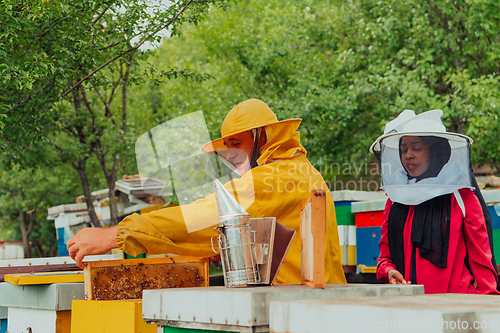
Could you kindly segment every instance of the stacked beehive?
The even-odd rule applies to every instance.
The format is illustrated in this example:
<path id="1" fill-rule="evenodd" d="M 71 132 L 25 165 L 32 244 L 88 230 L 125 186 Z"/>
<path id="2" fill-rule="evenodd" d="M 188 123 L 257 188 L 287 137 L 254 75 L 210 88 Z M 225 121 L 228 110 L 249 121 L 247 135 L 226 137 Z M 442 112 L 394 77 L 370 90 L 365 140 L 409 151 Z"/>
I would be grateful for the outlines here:
<path id="1" fill-rule="evenodd" d="M 343 265 L 346 272 L 355 272 L 357 263 L 357 246 L 359 246 L 357 239 L 356 213 L 351 208 L 361 202 L 371 202 L 377 200 L 385 200 L 385 195 L 383 192 L 351 191 L 346 190 L 344 191 L 335 191 L 331 193 L 334 200 L 337 223 L 339 235 L 339 240 L 341 248 Z M 360 245 L 364 248 L 364 244 Z"/>
<path id="2" fill-rule="evenodd" d="M 352 213 L 355 215 L 356 239 L 356 264 L 360 273 L 374 273 L 379 255 L 379 249 L 378 245 L 381 237 L 381 227 L 383 219 L 383 211 L 387 200 L 376 200 L 378 201 L 353 202 L 351 206 Z M 483 190 L 482 193 L 492 218 L 493 236 L 495 256 L 498 262 L 500 255 L 500 190 Z"/>
<path id="3" fill-rule="evenodd" d="M 352 204 L 352 212 L 355 213 L 356 239 L 357 248 L 356 249 L 356 265 L 360 268 L 362 273 L 372 272 L 373 274 L 379 255 L 379 247 L 378 247 L 381 236 L 381 230 L 383 211 L 387 200 L 377 200 L 379 201 L 360 202 Z"/>
<path id="4" fill-rule="evenodd" d="M 494 255 L 498 264 L 499 259 L 500 261 L 500 190 L 483 190 L 482 193 L 488 208 L 490 214 L 492 219 L 493 238 L 494 246 Z"/>
<path id="5" fill-rule="evenodd" d="M 72 306 L 71 333 L 77 333 L 98 332 L 145 333 L 149 332 L 153 333 L 157 331 L 156 325 L 147 325 L 142 318 L 142 291 L 148 289 L 158 289 L 192 287 L 208 287 L 208 260 L 191 257 L 167 257 L 165 258 L 151 258 L 104 261 L 87 263 L 85 270 L 85 300 L 74 300 Z"/>

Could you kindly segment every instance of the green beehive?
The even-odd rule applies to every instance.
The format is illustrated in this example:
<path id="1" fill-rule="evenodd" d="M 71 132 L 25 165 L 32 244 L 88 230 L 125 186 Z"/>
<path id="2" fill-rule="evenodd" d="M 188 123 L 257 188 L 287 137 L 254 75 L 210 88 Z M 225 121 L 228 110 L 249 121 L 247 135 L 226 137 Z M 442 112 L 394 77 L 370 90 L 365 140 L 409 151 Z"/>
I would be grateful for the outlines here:
<path id="1" fill-rule="evenodd" d="M 500 260 L 500 229 L 493 229 L 493 236 L 494 250 L 494 254 L 496 261 Z"/>
<path id="2" fill-rule="evenodd" d="M 349 201 L 344 201 L 340 202 L 335 202 L 335 208 L 337 223 L 337 225 L 355 225 L 355 214 L 351 212 L 351 202 Z"/>

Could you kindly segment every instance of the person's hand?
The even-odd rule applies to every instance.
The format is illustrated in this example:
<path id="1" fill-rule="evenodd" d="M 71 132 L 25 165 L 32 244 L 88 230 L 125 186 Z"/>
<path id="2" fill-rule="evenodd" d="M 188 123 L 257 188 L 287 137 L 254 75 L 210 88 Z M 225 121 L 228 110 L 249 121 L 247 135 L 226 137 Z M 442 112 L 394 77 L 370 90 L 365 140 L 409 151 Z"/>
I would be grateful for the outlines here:
<path id="1" fill-rule="evenodd" d="M 117 226 L 106 228 L 84 228 L 67 242 L 68 253 L 80 268 L 85 269 L 82 261 L 85 256 L 90 255 L 104 254 L 117 247 L 116 241 Z"/>
<path id="2" fill-rule="evenodd" d="M 390 270 L 388 273 L 388 280 L 390 284 L 409 284 L 412 282 L 408 281 L 409 282 L 405 281 L 405 280 L 400 272 L 396 270 Z"/>

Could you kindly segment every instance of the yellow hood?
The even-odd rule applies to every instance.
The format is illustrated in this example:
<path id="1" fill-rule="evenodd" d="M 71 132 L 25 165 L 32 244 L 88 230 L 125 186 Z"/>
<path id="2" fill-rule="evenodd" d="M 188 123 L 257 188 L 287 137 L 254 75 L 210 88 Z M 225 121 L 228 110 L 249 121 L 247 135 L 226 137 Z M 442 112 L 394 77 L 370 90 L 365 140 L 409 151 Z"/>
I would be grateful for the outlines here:
<path id="1" fill-rule="evenodd" d="M 297 130 L 300 124 L 300 118 L 292 122 L 280 122 L 266 127 L 267 141 L 261 150 L 261 155 L 257 161 L 260 166 L 278 160 L 287 159 L 300 154 L 306 154 L 306 150 L 300 143 L 300 134 Z"/>
<path id="2" fill-rule="evenodd" d="M 221 148 L 225 148 L 224 139 L 237 134 L 258 128 L 265 127 L 267 136 L 267 142 L 261 149 L 262 153 L 257 164 L 262 165 L 275 160 L 289 158 L 300 153 L 306 153 L 306 150 L 300 145 L 299 132 L 296 132 L 302 119 L 291 119 L 279 121 L 273 112 L 266 103 L 257 99 L 251 99 L 240 103 L 229 112 L 224 121 L 221 128 L 221 138 L 215 140 L 206 144 L 202 147 L 202 151 L 207 152 L 214 152 Z"/>

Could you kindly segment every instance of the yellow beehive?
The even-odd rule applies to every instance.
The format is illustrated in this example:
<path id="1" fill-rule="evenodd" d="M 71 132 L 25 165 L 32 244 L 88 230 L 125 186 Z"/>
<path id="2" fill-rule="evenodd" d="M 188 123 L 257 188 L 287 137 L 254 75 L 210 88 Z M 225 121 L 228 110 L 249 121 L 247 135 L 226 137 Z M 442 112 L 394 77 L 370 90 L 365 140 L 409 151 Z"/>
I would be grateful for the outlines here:
<path id="1" fill-rule="evenodd" d="M 337 225 L 338 230 L 340 249 L 340 256 L 342 259 L 342 265 L 356 267 L 356 227 L 352 225 Z"/>
<path id="2" fill-rule="evenodd" d="M 347 265 L 351 266 L 355 266 L 356 264 L 356 246 L 348 245 L 348 261 Z"/>
<path id="3" fill-rule="evenodd" d="M 340 247 L 340 255 L 342 259 L 342 264 L 345 265 L 352 266 L 356 266 L 356 246 L 349 245 L 345 245 Z M 343 250 L 344 252 L 346 247 L 347 249 L 347 261 L 343 254 Z"/>
<path id="4" fill-rule="evenodd" d="M 88 300 L 73 300 L 72 307 L 71 333 L 87 333 L 91 332 L 110 333 L 157 333 L 157 325 L 147 324 L 142 317 L 142 300 L 132 300 L 104 301 Z"/>
<path id="5" fill-rule="evenodd" d="M 63 311 L 57 311 L 56 314 L 56 329 L 55 333 L 70 333 L 71 331 L 71 310 L 67 310 Z"/>

